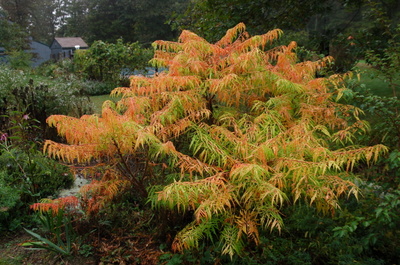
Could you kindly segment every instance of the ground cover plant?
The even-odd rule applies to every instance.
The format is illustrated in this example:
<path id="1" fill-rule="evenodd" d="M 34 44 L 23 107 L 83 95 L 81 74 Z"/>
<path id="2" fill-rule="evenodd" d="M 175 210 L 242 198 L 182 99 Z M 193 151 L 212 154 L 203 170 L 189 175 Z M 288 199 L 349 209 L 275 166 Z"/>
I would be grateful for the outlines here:
<path id="1" fill-rule="evenodd" d="M 82 199 L 76 202 L 84 210 L 86 218 L 93 220 L 121 204 L 125 197 L 143 207 L 147 199 L 154 209 L 163 212 L 163 221 L 179 220 L 180 232 L 172 231 L 172 250 L 180 252 L 190 249 L 200 249 L 203 244 L 215 246 L 213 257 L 224 256 L 234 261 L 245 250 L 261 245 L 267 231 L 278 232 L 284 229 L 285 218 L 281 215 L 291 205 L 307 205 L 324 215 L 335 215 L 341 196 L 358 196 L 358 187 L 353 183 L 355 176 L 350 172 L 360 162 L 372 163 L 387 150 L 384 145 L 362 146 L 353 145 L 354 136 L 367 132 L 369 126 L 359 118 L 360 109 L 339 101 L 346 92 L 344 77 L 338 75 L 316 78 L 316 74 L 331 58 L 325 58 L 319 61 L 298 62 L 295 52 L 296 43 L 275 47 L 273 42 L 283 33 L 279 30 L 251 37 L 245 30 L 244 24 L 239 24 L 213 45 L 190 31 L 183 31 L 178 42 L 158 41 L 153 44 L 156 49 L 152 63 L 158 67 L 168 67 L 168 71 L 151 78 L 136 76 L 131 77 L 130 86 L 117 88 L 111 94 L 123 97 L 116 103 L 109 101 L 104 103 L 101 115 L 85 115 L 80 118 L 53 114 L 47 120 L 68 143 L 46 141 L 44 150 L 51 156 L 69 163 L 90 164 L 89 170 L 97 170 L 97 178 L 82 190 Z"/>

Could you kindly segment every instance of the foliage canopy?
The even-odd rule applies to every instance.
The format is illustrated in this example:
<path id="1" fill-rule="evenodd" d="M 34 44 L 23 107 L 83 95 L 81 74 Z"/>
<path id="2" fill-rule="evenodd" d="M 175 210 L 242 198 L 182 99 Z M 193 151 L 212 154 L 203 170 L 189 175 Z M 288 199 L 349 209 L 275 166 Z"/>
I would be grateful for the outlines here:
<path id="1" fill-rule="evenodd" d="M 298 62 L 295 52 L 296 42 L 274 48 L 274 42 L 283 32 L 278 29 L 251 37 L 246 31 L 244 23 L 240 23 L 228 31 L 224 37 L 213 45 L 190 31 L 183 31 L 177 42 L 159 41 L 154 42 L 155 55 L 151 62 L 157 67 L 167 67 L 168 71 L 153 77 L 131 76 L 130 87 L 116 88 L 111 94 L 123 96 L 117 105 L 109 101 L 104 103 L 101 116 L 92 115 L 79 118 L 57 115 L 48 117 L 48 124 L 56 127 L 60 135 L 64 136 L 68 144 L 46 141 L 45 150 L 49 155 L 71 163 L 106 162 L 110 165 L 103 178 L 85 189 L 91 203 L 87 209 L 100 207 L 125 188 L 133 188 L 143 196 L 147 196 L 147 185 L 160 177 L 174 178 L 174 182 L 158 190 L 156 185 L 151 189 L 150 200 L 154 207 L 165 207 L 184 212 L 193 211 L 193 220 L 176 237 L 172 246 L 177 251 L 198 246 L 200 240 L 219 238 L 223 253 L 232 256 L 241 252 L 246 239 L 259 244 L 259 229 L 281 229 L 283 222 L 280 212 L 282 206 L 302 200 L 326 214 L 332 213 L 339 207 L 338 200 L 341 195 L 357 195 L 358 188 L 352 181 L 352 168 L 359 161 L 373 162 L 387 148 L 381 145 L 365 147 L 351 145 L 354 136 L 367 130 L 369 125 L 358 118 L 361 111 L 353 106 L 343 104 L 339 101 L 346 89 L 343 84 L 344 77 L 337 75 L 325 78 L 315 78 L 316 74 L 331 58 L 315 62 Z M 159 167 L 159 172 L 148 170 Z"/>
<path id="2" fill-rule="evenodd" d="M 21 50 L 27 47 L 27 34 L 24 32 L 22 27 L 15 23 L 12 23 L 6 19 L 6 13 L 0 9 L 0 47 L 4 48 L 7 51 L 17 50 Z"/>
<path id="3" fill-rule="evenodd" d="M 88 50 L 79 50 L 75 53 L 74 62 L 77 69 L 75 69 L 87 78 L 96 80 L 109 82 L 111 81 L 117 84 L 126 77 L 122 76 L 121 77 L 123 70 L 131 72 L 135 70 L 142 70 L 146 68 L 148 60 L 151 58 L 152 54 L 150 50 L 142 48 L 137 42 L 133 43 L 123 43 L 123 39 L 118 39 L 116 43 L 108 43 L 101 41 L 95 41 Z"/>

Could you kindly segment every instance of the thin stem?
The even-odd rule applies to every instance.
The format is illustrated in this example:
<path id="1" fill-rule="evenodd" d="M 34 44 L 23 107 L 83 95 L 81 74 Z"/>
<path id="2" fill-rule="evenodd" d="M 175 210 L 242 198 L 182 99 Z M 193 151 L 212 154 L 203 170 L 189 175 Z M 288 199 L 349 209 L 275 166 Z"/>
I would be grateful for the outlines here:
<path id="1" fill-rule="evenodd" d="M 125 160 L 123 155 L 119 147 L 117 142 L 113 139 L 114 144 L 117 150 L 117 153 L 120 158 L 121 161 L 120 166 L 123 166 L 124 171 L 128 173 L 129 176 L 131 176 L 130 180 L 138 190 L 143 198 L 146 198 L 148 195 L 147 191 L 141 182 L 138 180 L 137 175 L 132 172 L 131 169 Z"/>

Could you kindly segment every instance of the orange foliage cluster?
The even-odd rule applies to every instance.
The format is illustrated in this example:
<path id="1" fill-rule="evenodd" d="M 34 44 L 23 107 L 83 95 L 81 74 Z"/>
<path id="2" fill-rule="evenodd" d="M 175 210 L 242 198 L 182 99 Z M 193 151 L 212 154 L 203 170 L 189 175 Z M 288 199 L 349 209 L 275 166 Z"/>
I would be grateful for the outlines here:
<path id="1" fill-rule="evenodd" d="M 67 208 L 74 208 L 78 206 L 79 205 L 79 201 L 77 197 L 73 196 L 66 196 L 68 197 L 64 197 L 52 200 L 50 199 L 44 199 L 39 203 L 35 203 L 29 207 L 35 211 L 45 212 L 49 212 L 49 211 L 55 215 L 61 210 L 63 210 Z"/>

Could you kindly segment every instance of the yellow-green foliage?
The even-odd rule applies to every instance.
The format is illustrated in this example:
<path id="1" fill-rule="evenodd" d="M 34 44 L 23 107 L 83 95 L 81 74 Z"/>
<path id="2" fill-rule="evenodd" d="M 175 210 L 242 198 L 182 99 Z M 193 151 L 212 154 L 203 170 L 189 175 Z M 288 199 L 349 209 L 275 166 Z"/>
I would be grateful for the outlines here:
<path id="1" fill-rule="evenodd" d="M 184 31 L 177 42 L 158 41 L 154 43 L 155 50 L 154 65 L 168 67 L 168 71 L 151 78 L 132 76 L 130 87 L 116 88 L 112 93 L 123 97 L 116 105 L 105 102 L 101 116 L 85 116 L 79 119 L 62 116 L 52 116 L 47 120 L 66 138 L 68 146 L 48 141 L 45 148 L 49 154 L 71 162 L 76 161 L 85 162 L 105 156 L 110 157 L 133 155 L 145 149 L 153 163 L 161 162 L 161 158 L 168 157 L 168 167 L 178 169 L 182 177 L 150 198 L 154 206 L 175 208 L 183 212 L 189 210 L 194 211 L 193 221 L 176 236 L 172 247 L 179 251 L 186 248 L 197 247 L 200 239 L 218 237 L 222 244 L 224 254 L 233 255 L 240 252 L 246 239 L 259 243 L 259 229 L 281 229 L 283 221 L 279 210 L 288 202 L 293 203 L 302 199 L 324 213 L 331 213 L 339 207 L 338 198 L 342 195 L 357 195 L 357 188 L 350 180 L 352 167 L 361 160 L 369 162 L 376 160 L 379 154 L 387 150 L 384 146 L 361 147 L 350 145 L 354 134 L 368 130 L 367 124 L 359 120 L 360 110 L 352 106 L 341 104 L 339 100 L 345 89 L 342 84 L 343 77 L 316 78 L 316 73 L 331 57 L 317 62 L 297 62 L 294 41 L 287 46 L 273 47 L 273 42 L 283 33 L 279 30 L 273 30 L 263 35 L 251 37 L 246 33 L 244 24 L 239 24 L 226 34 L 219 42 L 212 44 L 191 32 Z M 175 146 L 174 141 L 183 134 L 190 134 L 190 153 L 184 153 Z"/>

